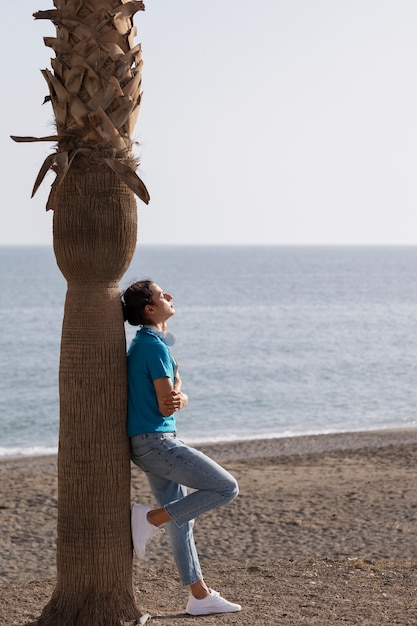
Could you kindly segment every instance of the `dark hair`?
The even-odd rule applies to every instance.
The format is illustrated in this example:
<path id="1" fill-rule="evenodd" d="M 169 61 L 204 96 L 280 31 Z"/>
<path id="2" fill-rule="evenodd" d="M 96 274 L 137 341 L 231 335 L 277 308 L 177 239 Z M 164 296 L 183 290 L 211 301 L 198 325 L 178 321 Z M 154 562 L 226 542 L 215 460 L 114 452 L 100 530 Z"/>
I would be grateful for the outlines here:
<path id="1" fill-rule="evenodd" d="M 125 321 L 134 326 L 143 325 L 147 323 L 145 308 L 146 305 L 152 304 L 153 291 L 152 286 L 155 283 L 149 279 L 145 279 L 131 284 L 121 295 L 123 309 L 124 321 Z"/>

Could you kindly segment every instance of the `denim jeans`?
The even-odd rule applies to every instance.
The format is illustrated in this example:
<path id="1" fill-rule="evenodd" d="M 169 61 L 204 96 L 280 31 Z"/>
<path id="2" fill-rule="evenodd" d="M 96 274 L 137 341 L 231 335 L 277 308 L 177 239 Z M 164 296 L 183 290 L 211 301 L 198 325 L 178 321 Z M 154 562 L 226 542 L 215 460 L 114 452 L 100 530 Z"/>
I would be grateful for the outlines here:
<path id="1" fill-rule="evenodd" d="M 168 531 L 175 562 L 183 585 L 190 585 L 203 578 L 193 536 L 194 517 L 233 500 L 238 495 L 238 486 L 235 478 L 214 461 L 199 451 L 186 445 L 176 437 L 176 433 L 146 433 L 131 437 L 131 458 L 136 465 L 145 472 L 153 494 L 159 506 L 165 508 L 172 521 L 165 525 Z M 187 487 L 194 490 L 187 494 Z"/>

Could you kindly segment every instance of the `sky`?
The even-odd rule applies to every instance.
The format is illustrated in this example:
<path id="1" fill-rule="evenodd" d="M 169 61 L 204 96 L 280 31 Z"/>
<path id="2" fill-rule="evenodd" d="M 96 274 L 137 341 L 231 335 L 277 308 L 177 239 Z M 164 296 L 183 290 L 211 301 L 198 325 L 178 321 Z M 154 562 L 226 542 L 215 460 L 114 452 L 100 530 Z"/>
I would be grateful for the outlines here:
<path id="1" fill-rule="evenodd" d="M 145 0 L 146 11 L 136 14 L 135 21 L 143 51 L 143 102 L 135 130 L 141 175 L 152 197 L 148 207 L 138 200 L 140 244 L 417 244 L 417 2 L 413 0 L 259 0 L 224 0 L 219 4 L 203 0 Z M 33 20 L 33 11 L 52 8 L 52 0 L 11 2 L 3 16 L 1 47 L 3 96 L 1 100 L 1 167 L 0 244 L 52 244 L 52 213 L 44 211 L 53 175 L 48 176 L 32 200 L 31 191 L 39 169 L 53 144 L 14 144 L 9 134 L 41 136 L 54 133 L 51 105 L 41 105 L 48 88 L 39 70 L 50 66 L 51 50 L 43 45 L 43 36 L 55 35 L 51 22 Z"/>

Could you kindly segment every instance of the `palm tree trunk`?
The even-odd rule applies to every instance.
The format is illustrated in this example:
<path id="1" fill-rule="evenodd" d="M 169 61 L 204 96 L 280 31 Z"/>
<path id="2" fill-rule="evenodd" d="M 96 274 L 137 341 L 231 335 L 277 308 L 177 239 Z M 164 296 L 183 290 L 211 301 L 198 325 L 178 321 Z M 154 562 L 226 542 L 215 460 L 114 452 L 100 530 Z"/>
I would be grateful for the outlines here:
<path id="1" fill-rule="evenodd" d="M 138 164 L 132 150 L 132 136 L 141 101 L 141 46 L 134 43 L 136 32 L 132 17 L 145 8 L 142 0 L 53 0 L 54 9 L 35 12 L 34 18 L 51 20 L 56 27 L 56 37 L 46 37 L 44 41 L 57 55 L 51 60 L 53 71 L 43 70 L 56 123 L 56 135 L 41 138 L 12 136 L 17 141 L 56 141 L 56 151 L 45 159 L 34 185 L 34 194 L 50 168 L 56 175 L 46 207 L 54 210 L 54 249 L 58 265 L 68 283 L 62 335 L 60 370 L 60 433 L 58 459 L 58 489 L 57 584 L 53 595 L 38 621 L 38 626 L 111 626 L 140 617 L 140 611 L 135 602 L 132 581 L 132 551 L 130 529 L 130 458 L 126 431 L 127 397 L 126 347 L 118 283 L 130 263 L 136 246 L 137 217 L 134 193 L 147 204 L 150 195 L 135 170 Z"/>
<path id="2" fill-rule="evenodd" d="M 127 401 L 126 345 L 118 282 L 130 263 L 136 245 L 137 217 L 135 198 L 129 188 L 114 174 L 81 160 L 72 167 L 56 194 L 54 217 L 54 248 L 57 262 L 68 283 L 62 334 L 59 382 L 60 390 L 60 434 L 58 458 L 58 478 L 59 500 L 57 536 L 57 584 L 53 595 L 38 621 L 38 626 L 108 626 L 139 618 L 141 613 L 135 602 L 132 581 L 132 550 L 130 530 L 130 460 L 126 425 Z"/>

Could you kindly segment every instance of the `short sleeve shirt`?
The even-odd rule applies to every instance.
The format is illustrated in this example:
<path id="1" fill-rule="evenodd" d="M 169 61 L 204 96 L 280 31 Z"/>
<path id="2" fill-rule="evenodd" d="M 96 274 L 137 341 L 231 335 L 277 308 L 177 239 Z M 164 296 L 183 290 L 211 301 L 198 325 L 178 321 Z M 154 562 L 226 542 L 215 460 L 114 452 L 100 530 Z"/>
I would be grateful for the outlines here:
<path id="1" fill-rule="evenodd" d="M 170 378 L 174 383 L 175 362 L 170 353 L 169 349 L 165 344 L 151 329 L 141 328 L 136 334 L 129 347 L 127 355 L 128 367 L 128 436 L 131 437 L 135 435 L 150 432 L 175 432 L 176 426 L 174 414 L 168 417 L 163 416 L 159 410 L 154 384 L 155 380 L 165 377 Z"/>

